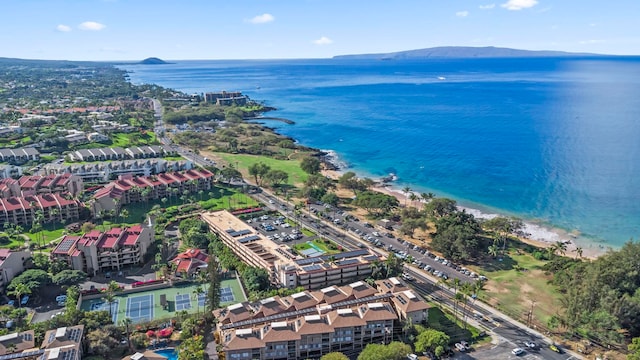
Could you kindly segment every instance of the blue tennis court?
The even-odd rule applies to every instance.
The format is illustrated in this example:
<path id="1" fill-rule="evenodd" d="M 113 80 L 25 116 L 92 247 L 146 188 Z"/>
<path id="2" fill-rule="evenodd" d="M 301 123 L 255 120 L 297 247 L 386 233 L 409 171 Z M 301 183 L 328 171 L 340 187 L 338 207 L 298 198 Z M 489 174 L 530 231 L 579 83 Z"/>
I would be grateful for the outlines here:
<path id="1" fill-rule="evenodd" d="M 99 302 L 95 303 L 92 303 L 90 307 L 91 312 L 92 311 L 105 311 L 109 312 L 109 307 L 106 302 Z M 111 304 L 111 310 L 112 320 L 114 324 L 116 324 L 117 314 L 118 310 L 119 300 L 115 299 Z"/>
<path id="2" fill-rule="evenodd" d="M 178 294 L 175 296 L 176 300 L 175 305 L 175 309 L 176 311 L 187 310 L 191 308 L 191 300 L 189 294 Z"/>
<path id="3" fill-rule="evenodd" d="M 127 298 L 127 305 L 126 312 L 127 316 L 135 323 L 140 322 L 151 321 L 153 318 L 153 294 L 147 295 L 135 296 Z"/>
<path id="4" fill-rule="evenodd" d="M 222 303 L 235 301 L 235 300 L 232 289 L 229 287 L 222 287 L 220 290 L 220 302 Z"/>
<path id="5" fill-rule="evenodd" d="M 204 307 L 206 303 L 207 294 L 205 293 L 203 293 L 198 295 L 198 305 L 202 307 Z"/>

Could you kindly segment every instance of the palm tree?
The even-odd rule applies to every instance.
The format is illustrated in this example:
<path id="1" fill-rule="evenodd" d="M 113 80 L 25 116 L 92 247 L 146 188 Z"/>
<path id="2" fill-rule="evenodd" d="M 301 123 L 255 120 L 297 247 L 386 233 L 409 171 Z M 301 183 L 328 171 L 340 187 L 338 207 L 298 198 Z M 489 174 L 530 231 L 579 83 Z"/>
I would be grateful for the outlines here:
<path id="1" fill-rule="evenodd" d="M 436 195 L 430 192 L 428 193 L 421 193 L 420 196 L 425 203 L 430 202 L 428 201 L 432 200 L 435 196 Z"/>
<path id="2" fill-rule="evenodd" d="M 405 194 L 405 206 L 406 208 L 408 197 L 409 199 L 409 194 L 412 190 L 409 186 L 405 186 L 402 190 Z"/>
<path id="3" fill-rule="evenodd" d="M 559 241 L 555 241 L 557 242 L 553 245 L 554 249 L 554 252 L 558 252 L 560 255 L 564 255 L 566 254 L 567 246 L 565 242 Z"/>
<path id="4" fill-rule="evenodd" d="M 494 258 L 496 258 L 499 252 L 499 247 L 495 244 L 488 246 L 488 254 Z"/>
<path id="5" fill-rule="evenodd" d="M 120 218 L 123 228 L 124 226 L 124 220 L 129 217 L 129 212 L 126 208 L 121 210 L 120 209 L 119 216 L 120 214 Z"/>
<path id="6" fill-rule="evenodd" d="M 131 318 L 127 317 L 125 317 L 121 322 L 123 326 L 125 326 L 126 335 L 128 346 L 131 350 L 130 332 L 129 329 L 129 325 L 131 325 L 133 321 L 132 320 Z"/>
<path id="7" fill-rule="evenodd" d="M 455 293 L 454 298 L 454 315 L 457 319 L 458 316 L 457 311 L 457 307 L 459 302 L 464 300 L 464 294 L 460 292 L 461 293 Z"/>
<path id="8" fill-rule="evenodd" d="M 108 305 L 108 309 L 110 318 L 112 318 L 112 304 L 115 300 L 115 295 L 113 292 L 109 291 L 108 291 L 103 298 L 103 299 Z"/>
<path id="9" fill-rule="evenodd" d="M 22 295 L 27 295 L 31 294 L 31 289 L 27 284 L 21 283 L 17 283 L 12 291 L 10 291 L 6 294 L 13 295 L 17 298 L 17 302 L 19 306 L 20 307 L 21 307 L 21 303 Z"/>
<path id="10" fill-rule="evenodd" d="M 414 205 L 414 203 L 417 199 L 418 201 L 419 196 L 413 193 L 412 192 L 409 196 L 410 201 L 411 199 L 412 205 L 413 207 Z"/>
<path id="11" fill-rule="evenodd" d="M 193 293 L 193 297 L 196 301 L 197 307 L 197 313 L 199 316 L 199 300 L 198 300 L 201 294 L 204 294 L 204 292 L 203 288 L 199 285 L 193 290 L 192 295 Z"/>
<path id="12" fill-rule="evenodd" d="M 466 312 L 467 308 L 468 298 L 471 294 L 474 288 L 473 284 L 467 283 L 462 284 L 461 293 L 462 294 L 464 298 L 463 315 L 464 328 L 466 329 L 467 325 L 466 316 Z"/>
<path id="13" fill-rule="evenodd" d="M 582 258 L 583 254 L 583 248 L 581 247 L 577 247 L 572 251 L 576 252 L 576 257 L 578 258 Z"/>

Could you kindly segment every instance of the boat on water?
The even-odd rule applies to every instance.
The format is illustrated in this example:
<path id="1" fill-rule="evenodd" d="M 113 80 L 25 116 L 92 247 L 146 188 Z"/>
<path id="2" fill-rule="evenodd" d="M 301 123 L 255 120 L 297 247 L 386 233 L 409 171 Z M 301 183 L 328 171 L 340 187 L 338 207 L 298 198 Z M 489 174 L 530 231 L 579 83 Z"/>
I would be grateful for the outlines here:
<path id="1" fill-rule="evenodd" d="M 438 80 L 445 80 L 446 78 L 442 76 L 440 76 L 439 75 Z"/>

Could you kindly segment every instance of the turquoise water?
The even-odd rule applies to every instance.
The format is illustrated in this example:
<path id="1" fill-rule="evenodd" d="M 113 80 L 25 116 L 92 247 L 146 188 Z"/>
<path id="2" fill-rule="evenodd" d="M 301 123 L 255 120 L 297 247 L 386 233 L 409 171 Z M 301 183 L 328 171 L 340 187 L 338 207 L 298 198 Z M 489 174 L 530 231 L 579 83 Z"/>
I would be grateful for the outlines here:
<path id="1" fill-rule="evenodd" d="M 583 238 L 616 247 L 640 234 L 640 105 L 637 99 L 640 89 L 640 58 L 603 58 L 599 59 L 493 59 L 397 61 L 314 60 L 246 61 L 184 61 L 162 66 L 127 66 L 133 83 L 153 83 L 191 93 L 224 90 L 238 90 L 279 109 L 268 115 L 295 120 L 294 126 L 272 121 L 268 125 L 306 145 L 336 152 L 346 166 L 364 176 L 379 177 L 392 172 L 399 176 L 397 187 L 409 186 L 417 193 L 429 191 L 458 200 L 461 204 L 491 212 L 503 213 L 582 234 Z"/>
<path id="2" fill-rule="evenodd" d="M 163 350 L 159 350 L 153 351 L 156 353 L 162 356 L 167 357 L 168 360 L 177 360 L 178 358 L 178 354 L 176 349 L 161 349 Z"/>

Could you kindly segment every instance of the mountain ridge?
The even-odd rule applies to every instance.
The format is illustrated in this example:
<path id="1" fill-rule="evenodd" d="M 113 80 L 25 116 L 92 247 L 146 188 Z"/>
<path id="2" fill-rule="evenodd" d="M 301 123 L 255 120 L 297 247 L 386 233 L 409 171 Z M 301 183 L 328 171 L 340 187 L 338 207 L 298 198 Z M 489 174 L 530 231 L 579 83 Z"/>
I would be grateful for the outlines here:
<path id="1" fill-rule="evenodd" d="M 451 46 L 444 46 L 442 47 L 436 47 L 385 53 L 342 55 L 333 56 L 333 59 L 370 59 L 391 60 L 414 59 L 441 58 L 491 58 L 522 57 L 566 57 L 589 56 L 597 57 L 616 56 L 591 53 L 577 53 L 560 51 L 540 50 L 527 50 L 508 48 L 495 47 L 491 46 L 483 47 Z"/>

